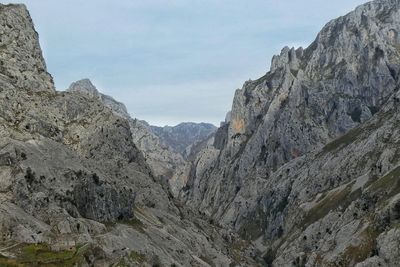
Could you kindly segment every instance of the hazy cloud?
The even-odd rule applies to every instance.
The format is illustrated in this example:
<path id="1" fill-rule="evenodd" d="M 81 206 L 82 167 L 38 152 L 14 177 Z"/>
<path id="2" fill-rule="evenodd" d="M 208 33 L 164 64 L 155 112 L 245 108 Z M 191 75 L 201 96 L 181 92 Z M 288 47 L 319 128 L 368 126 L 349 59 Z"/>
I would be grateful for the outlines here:
<path id="1" fill-rule="evenodd" d="M 49 70 L 54 76 L 57 88 L 61 90 L 67 88 L 71 82 L 86 77 L 92 79 L 99 89 L 125 103 L 132 115 L 158 125 L 175 124 L 181 121 L 205 121 L 218 124 L 230 108 L 235 89 L 240 88 L 244 81 L 250 78 L 255 79 L 268 71 L 272 55 L 278 53 L 283 46 L 304 46 L 311 43 L 322 26 L 331 19 L 349 12 L 366 0 L 345 0 L 327 1 L 315 0 L 293 1 L 261 0 L 244 1 L 240 0 L 120 0 L 108 1 L 102 0 L 70 1 L 38 0 L 19 0 L 14 2 L 23 2 L 28 6 L 41 38 L 41 42 Z"/>

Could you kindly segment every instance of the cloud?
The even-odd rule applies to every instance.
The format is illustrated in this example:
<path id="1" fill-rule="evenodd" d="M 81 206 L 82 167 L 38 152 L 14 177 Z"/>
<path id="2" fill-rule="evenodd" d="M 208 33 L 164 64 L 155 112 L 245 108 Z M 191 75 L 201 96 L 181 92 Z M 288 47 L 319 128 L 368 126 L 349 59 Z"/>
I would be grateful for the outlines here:
<path id="1" fill-rule="evenodd" d="M 41 38 L 42 45 L 49 70 L 55 78 L 57 88 L 65 90 L 72 81 L 85 77 L 91 78 L 105 92 L 124 102 L 131 114 L 154 124 L 174 124 L 182 120 L 189 121 L 206 121 L 217 123 L 223 119 L 232 102 L 234 91 L 246 80 L 250 78 L 255 79 L 264 74 L 269 68 L 272 55 L 279 53 L 283 46 L 306 46 L 313 41 L 319 29 L 331 19 L 348 12 L 365 1 L 353 0 L 324 1 L 318 0 L 291 1 L 263 0 L 246 1 L 238 0 L 113 0 L 60 1 L 48 0 L 12 0 L 11 2 L 23 2 L 28 6 Z"/>

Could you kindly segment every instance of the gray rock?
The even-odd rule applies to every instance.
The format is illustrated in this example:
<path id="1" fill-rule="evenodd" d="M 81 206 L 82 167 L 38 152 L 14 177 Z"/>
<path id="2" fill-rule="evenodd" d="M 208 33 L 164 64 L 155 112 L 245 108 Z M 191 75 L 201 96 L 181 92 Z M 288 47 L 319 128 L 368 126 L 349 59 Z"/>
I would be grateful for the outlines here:
<path id="1" fill-rule="evenodd" d="M 362 5 L 354 11 L 327 24 L 308 49 L 284 47 L 280 55 L 273 57 L 270 71 L 258 80 L 246 82 L 242 89 L 236 91 L 229 124 L 222 126 L 217 132 L 214 143 L 198 153 L 191 169 L 187 185 L 181 193 L 181 200 L 193 209 L 219 223 L 223 227 L 232 229 L 253 242 L 264 261 L 275 266 L 324 266 L 338 262 L 343 266 L 352 266 L 368 258 L 374 251 L 375 234 L 379 234 L 381 225 L 388 217 L 382 213 L 383 207 L 375 207 L 375 199 L 380 197 L 379 190 L 365 188 L 377 179 L 396 170 L 397 140 L 395 128 L 397 113 L 400 60 L 398 33 L 400 29 L 400 1 L 379 0 Z M 396 217 L 397 212 L 388 208 L 389 218 Z M 368 220 L 369 216 L 379 216 L 381 220 Z M 386 227 L 394 227 L 393 222 Z"/>
<path id="2" fill-rule="evenodd" d="M 158 136 L 162 143 L 167 146 L 171 147 L 175 152 L 180 154 L 186 158 L 190 153 L 191 147 L 197 143 L 207 139 L 211 135 L 215 132 L 217 128 L 213 125 L 208 123 L 181 123 L 175 126 L 168 126 L 162 127 L 152 126 L 150 127 L 153 133 Z"/>
<path id="3" fill-rule="evenodd" d="M 54 91 L 54 86 L 52 77 L 46 70 L 46 65 L 43 58 L 38 39 L 38 35 L 34 28 L 27 9 L 22 5 L 0 5 L 0 69 L 1 91 L 12 86 L 21 89 L 28 88 L 35 91 L 46 91 L 50 92 Z"/>
<path id="4" fill-rule="evenodd" d="M 147 123 L 130 117 L 124 105 L 100 93 L 89 80 L 78 81 L 66 92 L 56 92 L 46 70 L 32 23 L 25 8 L 19 5 L 1 6 L 0 20 L 12 22 L 11 28 L 19 29 L 21 38 L 28 35 L 23 45 L 7 46 L 0 53 L 6 67 L 0 79 L 0 266 L 4 260 L 20 263 L 27 244 L 40 244 L 40 251 L 75 251 L 72 261 L 80 262 L 84 266 L 111 266 L 120 264 L 130 266 L 258 266 L 398 266 L 399 259 L 400 186 L 398 180 L 400 173 L 399 91 L 400 55 L 400 2 L 393 0 L 377 0 L 361 6 L 354 11 L 327 24 L 310 47 L 294 49 L 285 47 L 280 55 L 273 57 L 270 71 L 256 81 L 248 81 L 236 92 L 230 116 L 215 133 L 192 145 L 186 159 L 171 150 L 153 133 Z M 4 41 L 13 39 L 13 31 L 5 31 Z M 7 55 L 24 56 L 17 62 Z M 30 75 L 18 69 L 26 65 Z M 32 260 L 26 264 L 39 265 L 43 263 Z"/>
<path id="5" fill-rule="evenodd" d="M 167 191 L 170 184 L 172 193 L 175 194 L 183 187 L 182 183 L 176 183 L 174 177 L 173 177 L 175 173 L 180 173 L 186 168 L 180 167 L 185 165 L 185 161 L 180 154 L 175 152 L 167 145 L 162 142 L 152 131 L 147 122 L 131 118 L 124 104 L 115 100 L 111 97 L 103 94 L 99 92 L 89 79 L 83 79 L 71 84 L 71 86 L 65 91 L 80 94 L 82 94 L 100 101 L 107 107 L 113 111 L 116 115 L 128 120 L 133 141 L 142 153 L 152 172 L 159 182 L 164 183 Z"/>
<path id="6" fill-rule="evenodd" d="M 0 20 L 6 23 L 2 26 L 16 31 L 5 31 L 0 39 L 26 41 L 18 45 L 5 46 L 0 53 L 7 71 L 0 75 L 0 218 L 0 265 L 19 264 L 39 266 L 45 264 L 63 265 L 67 262 L 84 266 L 112 266 L 120 264 L 131 266 L 177 265 L 182 266 L 205 266 L 209 265 L 228 266 L 236 261 L 238 256 L 242 257 L 241 265 L 253 265 L 254 261 L 225 241 L 218 228 L 177 206 L 158 179 L 156 170 L 174 172 L 161 161 L 156 165 L 157 158 L 150 157 L 157 152 L 162 157 L 156 138 L 144 124 L 127 116 L 124 106 L 111 98 L 100 94 L 88 80 L 75 83 L 67 93 L 54 91 L 51 78 L 45 70 L 37 36 L 33 29 L 33 25 L 24 5 L 0 6 Z M 58 255 L 59 259 L 42 259 L 47 255 Z M 28 72 L 20 71 L 21 66 L 28 68 Z M 9 55 L 16 55 L 18 61 L 12 59 Z M 177 164 L 178 160 L 173 159 L 170 164 Z M 148 144 L 148 150 L 140 150 Z M 27 256 L 28 251 L 37 251 Z"/>

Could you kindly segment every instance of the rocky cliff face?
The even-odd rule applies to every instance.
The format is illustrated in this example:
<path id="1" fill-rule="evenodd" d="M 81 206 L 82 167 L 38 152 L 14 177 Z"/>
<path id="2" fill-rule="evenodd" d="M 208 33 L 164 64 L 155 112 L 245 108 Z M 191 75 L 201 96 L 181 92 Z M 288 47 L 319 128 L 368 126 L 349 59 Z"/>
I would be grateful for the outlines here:
<path id="1" fill-rule="evenodd" d="M 127 117 L 126 109 L 114 100 L 97 92 L 87 80 L 73 84 L 68 92 L 55 92 L 51 77 L 47 72 L 40 50 L 37 36 L 26 8 L 21 5 L 0 5 L 0 22 L 2 48 L 0 52 L 1 63 L 0 80 L 0 266 L 112 266 L 116 265 L 141 266 L 206 266 L 211 262 L 225 267 L 243 255 L 238 249 L 229 247 L 223 237 L 231 234 L 179 208 L 157 178 L 156 170 L 148 158 L 150 154 L 137 139 L 136 121 Z M 253 260 L 244 257 L 241 261 L 251 265 Z M 87 93 L 79 92 L 88 87 Z"/>
<path id="2" fill-rule="evenodd" d="M 254 241 L 267 263 L 276 266 L 329 266 L 337 262 L 344 266 L 353 265 L 377 253 L 375 258 L 367 260 L 362 266 L 373 266 L 379 259 L 392 264 L 397 260 L 386 249 L 393 244 L 379 226 L 381 222 L 368 219 L 380 216 L 381 209 L 390 209 L 388 202 L 394 204 L 394 191 L 377 206 L 376 200 L 385 189 L 378 189 L 370 184 L 398 176 L 392 175 L 398 162 L 396 155 L 396 141 L 388 141 L 386 146 L 381 138 L 390 132 L 386 127 L 396 127 L 396 118 L 397 91 L 399 86 L 400 52 L 400 1 L 378 0 L 359 7 L 354 11 L 327 24 L 307 49 L 284 48 L 279 56 L 273 58 L 270 71 L 256 81 L 248 81 L 235 95 L 229 123 L 222 126 L 217 132 L 214 141 L 199 153 L 193 164 L 188 184 L 181 193 L 181 197 L 189 206 L 224 226 L 233 228 L 243 236 Z M 386 227 L 395 231 L 395 221 L 391 221 Z M 363 138 L 361 144 L 355 141 Z"/>
<path id="3" fill-rule="evenodd" d="M 213 125 L 208 123 L 182 123 L 175 126 L 167 126 L 163 127 L 151 126 L 152 132 L 159 137 L 163 144 L 172 148 L 176 152 L 181 154 L 186 158 L 190 153 L 191 148 L 197 143 L 203 141 L 216 131 L 217 128 Z"/>

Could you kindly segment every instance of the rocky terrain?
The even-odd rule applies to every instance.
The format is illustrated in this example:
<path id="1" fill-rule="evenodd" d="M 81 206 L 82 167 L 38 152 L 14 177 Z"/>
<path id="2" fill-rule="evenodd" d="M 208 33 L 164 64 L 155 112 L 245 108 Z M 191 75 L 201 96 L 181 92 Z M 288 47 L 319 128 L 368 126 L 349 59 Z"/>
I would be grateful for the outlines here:
<path id="1" fill-rule="evenodd" d="M 36 33 L 26 7 L 22 5 L 0 5 L 0 20 L 1 44 L 0 63 L 1 67 L 0 84 L 0 266 L 207 266 L 214 264 L 224 266 L 236 262 L 251 264 L 253 260 L 242 257 L 242 252 L 225 241 L 226 236 L 234 235 L 186 212 L 175 204 L 170 194 L 160 183 L 157 170 L 162 170 L 164 162 L 160 160 L 160 168 L 156 169 L 149 158 L 152 152 L 142 148 L 152 141 L 137 140 L 139 133 L 136 121 L 126 117 L 126 110 L 112 99 L 97 94 L 95 90 L 85 93 L 79 92 L 79 86 L 90 85 L 88 81 L 73 84 L 70 91 L 60 92 L 55 90 L 51 76 L 47 73 Z"/>
<path id="2" fill-rule="evenodd" d="M 400 261 L 400 90 L 400 0 L 376 0 L 359 7 L 354 11 L 327 24 L 308 48 L 285 48 L 272 61 L 270 70 L 258 80 L 248 81 L 236 92 L 231 111 L 220 128 L 210 135 L 201 129 L 186 125 L 173 129 L 152 128 L 147 123 L 130 117 L 124 105 L 100 93 L 88 79 L 75 82 L 64 92 L 56 91 L 42 56 L 37 35 L 24 5 L 0 5 L 0 12 L 0 191 L 0 266 L 309 266 L 397 266 Z M 196 138 L 190 140 L 181 136 L 188 132 Z"/>
<path id="3" fill-rule="evenodd" d="M 175 152 L 181 154 L 186 158 L 190 154 L 192 146 L 196 145 L 196 144 L 205 140 L 216 131 L 217 128 L 213 125 L 208 123 L 189 123 L 181 123 L 175 126 L 165 126 L 163 127 L 151 126 L 151 129 L 154 134 L 158 136 L 162 143 L 172 148 Z"/>

